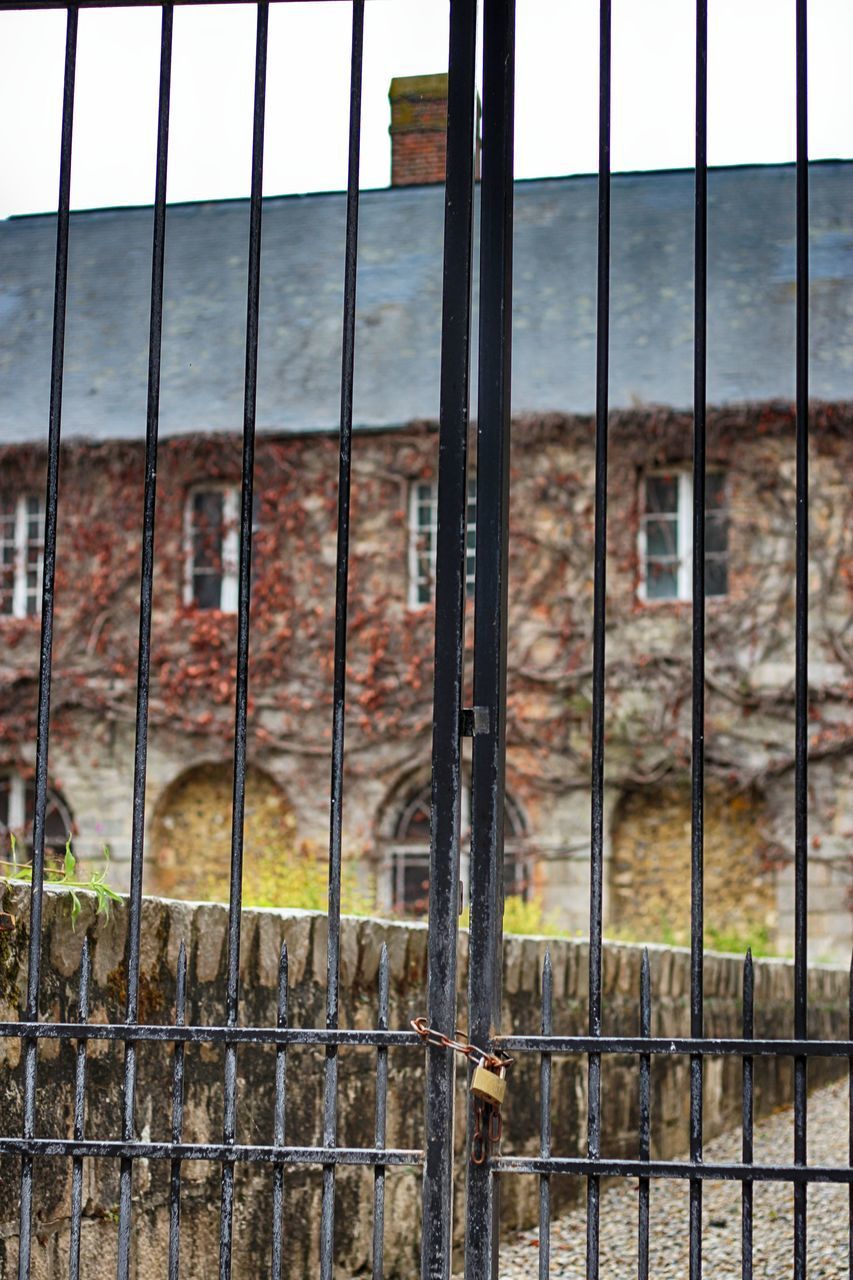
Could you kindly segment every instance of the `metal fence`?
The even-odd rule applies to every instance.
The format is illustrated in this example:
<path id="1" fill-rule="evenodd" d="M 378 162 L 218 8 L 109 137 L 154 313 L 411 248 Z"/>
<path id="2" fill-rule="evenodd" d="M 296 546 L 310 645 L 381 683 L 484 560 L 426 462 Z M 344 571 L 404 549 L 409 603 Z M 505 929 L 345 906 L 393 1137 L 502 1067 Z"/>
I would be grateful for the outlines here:
<path id="1" fill-rule="evenodd" d="M 80 1023 L 60 1027 L 39 1022 L 55 564 L 78 10 L 106 5 L 3 4 L 4 9 L 67 8 L 51 376 L 46 513 L 27 995 L 22 1023 L 4 1025 L 1 1033 L 22 1038 L 24 1055 L 24 1121 L 21 1137 L 2 1136 L 0 1152 L 21 1155 L 19 1280 L 31 1275 L 33 1186 L 39 1158 L 59 1154 L 73 1159 L 70 1275 L 79 1274 L 83 1160 L 103 1155 L 119 1160 L 118 1277 L 132 1274 L 131 1236 L 134 1161 L 142 1158 L 168 1160 L 171 1165 L 169 1275 L 178 1276 L 181 1162 L 188 1159 L 222 1161 L 219 1276 L 231 1275 L 236 1161 L 264 1161 L 275 1165 L 271 1274 L 281 1275 L 283 1166 L 290 1162 L 323 1167 L 320 1275 L 331 1280 L 336 1170 L 341 1164 L 368 1163 L 377 1167 L 375 1276 L 382 1276 L 382 1216 L 385 1166 L 419 1162 L 420 1152 L 385 1149 L 384 1095 L 389 1044 L 418 1044 L 414 1031 L 389 1032 L 387 957 L 380 974 L 379 1012 L 375 1032 L 354 1032 L 339 1029 L 341 834 L 347 617 L 349 510 L 364 0 L 354 0 L 343 328 L 326 1018 L 324 1029 L 287 1029 L 287 959 L 282 953 L 277 1028 L 240 1027 L 241 891 L 246 770 L 254 432 L 257 382 L 263 158 L 269 3 L 258 3 L 249 233 L 226 1025 L 185 1027 L 186 955 L 180 963 L 174 1027 L 139 1025 L 140 944 L 173 6 L 162 5 L 125 1023 L 98 1029 L 97 1035 L 125 1042 L 121 1133 L 113 1142 L 88 1141 L 84 1136 L 89 955 L 84 951 L 79 990 Z M 378 1064 L 376 1147 L 349 1151 L 336 1145 L 337 1051 L 342 1044 L 376 1045 Z M 183 1052 L 188 1041 L 225 1044 L 224 1123 L 221 1144 L 182 1144 Z M 289 1043 L 325 1045 L 323 1149 L 288 1147 L 284 1141 L 285 1051 Z M 275 1131 L 272 1146 L 246 1146 L 237 1143 L 237 1045 L 248 1042 L 277 1045 Z M 48 1035 L 78 1041 L 73 1141 L 36 1137 L 38 1038 Z M 139 1143 L 135 1125 L 137 1046 L 164 1038 L 175 1042 L 171 1143 Z"/>
<path id="2" fill-rule="evenodd" d="M 505 1156 L 494 1146 L 480 1162 L 468 1161 L 464 1273 L 468 1280 L 498 1277 L 499 1180 L 517 1172 L 540 1175 L 540 1277 L 549 1276 L 550 1186 L 561 1174 L 587 1179 L 587 1277 L 599 1276 L 600 1201 L 602 1177 L 639 1178 L 639 1276 L 647 1276 L 651 1179 L 688 1179 L 691 1280 L 702 1276 L 701 1211 L 703 1181 L 732 1178 L 743 1183 L 743 1276 L 752 1275 L 752 1183 L 780 1179 L 794 1185 L 795 1280 L 806 1277 L 807 1190 L 811 1181 L 853 1182 L 850 1168 L 809 1167 L 806 1160 L 806 1087 L 809 1056 L 853 1057 L 853 1041 L 816 1043 L 807 1037 L 808 169 L 807 169 L 807 0 L 797 0 L 796 997 L 792 1040 L 770 1041 L 752 1038 L 752 962 L 745 966 L 743 1040 L 712 1040 L 703 1029 L 703 750 L 704 750 L 705 373 L 707 317 L 707 0 L 696 0 L 694 455 L 693 457 L 692 941 L 690 1037 L 663 1041 L 651 1037 L 651 995 L 646 965 L 639 1005 L 639 1036 L 604 1036 L 601 1031 L 609 281 L 610 278 L 610 0 L 601 0 L 589 1034 L 584 1037 L 554 1037 L 550 969 L 544 968 L 541 1036 L 500 1035 L 513 209 L 514 0 L 484 0 L 474 707 L 462 707 L 466 594 L 467 441 L 471 358 L 477 0 L 451 0 L 441 375 L 427 1022 L 438 1034 L 428 1038 L 424 1152 L 386 1148 L 388 1047 L 421 1044 L 415 1030 L 389 1030 L 387 956 L 380 969 L 378 1025 L 371 1032 L 339 1028 L 341 833 L 364 0 L 353 0 L 329 846 L 329 928 L 325 1027 L 290 1028 L 287 1020 L 287 954 L 281 955 L 277 1027 L 240 1026 L 241 881 L 247 762 L 248 665 L 268 0 L 257 3 L 242 470 L 226 1024 L 186 1026 L 186 955 L 180 955 L 175 1025 L 154 1026 L 139 1023 L 140 943 L 173 4 L 163 4 L 153 244 L 126 1014 L 121 1024 L 89 1026 L 89 954 L 84 949 L 77 1023 L 63 1025 L 39 1021 L 56 536 L 78 10 L 157 3 L 156 0 L 0 0 L 0 9 L 67 8 L 47 474 L 34 837 L 26 1006 L 21 1021 L 0 1026 L 0 1035 L 21 1038 L 24 1056 L 23 1134 L 0 1138 L 0 1153 L 21 1158 L 19 1280 L 31 1276 L 33 1182 L 46 1155 L 70 1158 L 72 1164 L 71 1276 L 79 1271 L 83 1162 L 96 1156 L 120 1161 L 118 1278 L 132 1273 L 131 1216 L 135 1160 L 168 1160 L 171 1168 L 169 1276 L 178 1276 L 180 1246 L 181 1163 L 187 1159 L 221 1162 L 219 1276 L 231 1276 L 235 1164 L 251 1160 L 272 1165 L 271 1275 L 281 1275 L 284 1165 L 307 1164 L 323 1169 L 320 1259 L 322 1280 L 332 1280 L 336 1169 L 355 1162 L 376 1168 L 373 1277 L 383 1276 L 384 1169 L 407 1163 L 423 1169 L 422 1278 L 450 1280 L 452 1255 L 454 1053 L 441 1040 L 455 1037 L 462 737 L 473 736 L 469 1038 L 492 1052 L 541 1055 L 541 1154 L 536 1159 Z M 795 1084 L 793 1161 L 787 1165 L 756 1164 L 752 1150 L 752 1065 L 755 1054 L 792 1058 Z M 703 1062 L 709 1055 L 737 1055 L 744 1061 L 743 1162 L 716 1165 L 702 1163 Z M 690 1056 L 690 1159 L 670 1162 L 650 1159 L 650 1058 L 657 1053 Z M 220 1144 L 182 1144 L 184 1047 L 193 1041 L 225 1045 L 224 1125 Z M 377 1054 L 377 1109 L 374 1147 L 345 1149 L 336 1143 L 338 1048 L 352 1044 L 374 1046 Z M 601 1156 L 601 1058 L 610 1053 L 636 1056 L 639 1066 L 641 1124 L 636 1159 L 606 1159 Z M 289 1044 L 325 1046 L 322 1146 L 290 1147 L 285 1141 L 286 1053 Z M 266 1146 L 237 1143 L 237 1052 L 247 1042 L 276 1045 L 274 1142 Z M 110 1142 L 85 1139 L 86 1039 L 95 1036 L 124 1043 L 122 1133 Z M 41 1037 L 77 1042 L 73 1139 L 37 1138 L 38 1044 Z M 554 1054 L 588 1058 L 588 1149 L 584 1158 L 553 1152 L 550 1133 L 551 1064 Z M 174 1042 L 171 1142 L 143 1142 L 135 1134 L 137 1051 L 147 1041 Z M 479 1134 L 475 1107 L 468 1116 L 469 1149 Z"/>

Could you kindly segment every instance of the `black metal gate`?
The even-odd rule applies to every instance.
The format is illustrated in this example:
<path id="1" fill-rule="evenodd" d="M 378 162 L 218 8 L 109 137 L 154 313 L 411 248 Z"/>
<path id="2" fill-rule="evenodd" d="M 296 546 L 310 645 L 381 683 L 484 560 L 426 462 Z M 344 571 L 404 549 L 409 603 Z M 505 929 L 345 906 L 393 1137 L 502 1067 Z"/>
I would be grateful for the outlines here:
<path id="1" fill-rule="evenodd" d="M 0 0 L 0 9 L 67 8 L 64 101 L 57 238 L 27 1006 L 20 1022 L 2 1024 L 0 1034 L 22 1040 L 25 1084 L 22 1134 L 0 1137 L 0 1153 L 21 1158 L 19 1280 L 28 1280 L 32 1255 L 32 1185 L 40 1158 L 62 1156 L 73 1161 L 71 1276 L 78 1268 L 83 1162 L 97 1156 L 121 1161 L 118 1280 L 130 1275 L 133 1162 L 144 1158 L 171 1162 L 170 1277 L 179 1275 L 181 1161 L 197 1159 L 222 1163 L 219 1276 L 230 1277 L 235 1163 L 249 1160 L 273 1166 L 275 1212 L 271 1243 L 271 1276 L 282 1273 L 282 1179 L 285 1164 L 310 1164 L 323 1169 L 320 1277 L 332 1280 L 336 1170 L 343 1164 L 371 1164 L 376 1169 L 373 1276 L 381 1277 L 385 1168 L 401 1163 L 423 1168 L 422 1280 L 449 1280 L 452 1265 L 454 1055 L 439 1041 L 456 1035 L 462 737 L 473 736 L 469 1035 L 472 1043 L 541 1059 L 541 1149 L 537 1159 L 503 1156 L 495 1146 L 481 1163 L 467 1162 L 466 1280 L 497 1278 L 500 1180 L 516 1172 L 538 1175 L 540 1179 L 540 1277 L 549 1276 L 550 1181 L 556 1176 L 585 1177 L 587 1196 L 587 1277 L 599 1276 L 599 1206 L 601 1177 L 639 1178 L 639 1276 L 647 1277 L 651 1180 L 686 1178 L 690 1185 L 690 1280 L 702 1276 L 701 1205 L 704 1179 L 733 1179 L 743 1184 L 743 1276 L 752 1275 L 751 1186 L 760 1179 L 790 1182 L 794 1189 L 794 1277 L 806 1277 L 807 1189 L 810 1181 L 852 1182 L 850 1169 L 806 1166 L 806 1085 L 809 1056 L 853 1057 L 853 1043 L 808 1040 L 807 927 L 808 173 L 807 171 L 807 0 L 797 0 L 796 1000 L 792 1039 L 757 1040 L 752 1035 L 750 965 L 745 969 L 743 1040 L 710 1039 L 703 1034 L 703 748 L 704 748 L 705 366 L 706 366 L 707 142 L 707 0 L 696 0 L 695 274 L 693 508 L 692 944 L 690 1038 L 666 1041 L 650 1037 L 650 994 L 646 967 L 636 1037 L 602 1035 L 602 868 L 603 866 L 609 264 L 610 261 L 610 0 L 601 0 L 589 1035 L 552 1036 L 550 974 L 543 975 L 542 1036 L 500 1035 L 512 282 L 514 0 L 483 0 L 483 148 L 479 272 L 476 595 L 473 708 L 463 706 L 469 371 L 471 366 L 477 0 L 451 0 L 443 303 L 432 782 L 428 1022 L 437 1034 L 428 1043 L 424 1152 L 385 1146 L 388 1047 L 421 1044 L 415 1031 L 387 1029 L 387 962 L 379 982 L 382 991 L 377 1029 L 343 1030 L 338 1024 L 347 596 L 364 0 L 353 0 L 339 489 L 326 1016 L 324 1028 L 291 1028 L 286 1024 L 286 957 L 282 960 L 279 1021 L 275 1028 L 241 1027 L 239 989 L 268 0 L 258 2 L 249 237 L 231 875 L 225 1026 L 185 1026 L 185 957 L 181 961 L 175 1025 L 142 1025 L 139 1016 L 140 936 L 173 4 L 157 4 L 163 11 L 149 345 L 145 488 L 125 1021 L 114 1026 L 87 1026 L 88 968 L 84 957 L 78 1023 L 58 1025 L 40 1020 L 42 922 L 60 435 L 61 426 L 72 138 L 78 9 L 157 3 L 157 0 Z M 779 1167 L 756 1163 L 752 1152 L 752 1065 L 755 1054 L 792 1058 L 796 1096 L 793 1162 Z M 710 1166 L 702 1161 L 703 1060 L 710 1055 L 736 1055 L 744 1062 L 743 1162 Z M 690 1056 L 690 1159 L 664 1162 L 650 1160 L 649 1082 L 651 1054 Z M 221 1144 L 181 1143 L 183 1049 L 191 1041 L 225 1045 L 224 1110 Z M 339 1046 L 365 1044 L 378 1050 L 376 1145 L 362 1150 L 337 1145 L 337 1058 Z M 285 1048 L 291 1043 L 325 1046 L 323 1146 L 289 1147 L 284 1140 Z M 603 1159 L 601 1154 L 601 1056 L 632 1054 L 639 1062 L 641 1128 L 636 1159 Z M 274 1141 L 268 1146 L 237 1144 L 236 1065 L 238 1043 L 272 1043 L 277 1049 Z M 37 1138 L 37 1057 L 40 1037 L 74 1041 L 78 1047 L 73 1139 Z M 86 1140 L 84 1122 L 87 1038 L 111 1039 L 125 1044 L 122 1133 L 111 1141 Z M 144 1142 L 136 1139 L 135 1095 L 138 1045 L 155 1039 L 175 1044 L 172 1142 Z M 551 1061 L 554 1054 L 588 1058 L 588 1150 L 583 1158 L 553 1153 L 550 1134 Z M 475 1114 L 467 1118 L 473 1147 Z"/>

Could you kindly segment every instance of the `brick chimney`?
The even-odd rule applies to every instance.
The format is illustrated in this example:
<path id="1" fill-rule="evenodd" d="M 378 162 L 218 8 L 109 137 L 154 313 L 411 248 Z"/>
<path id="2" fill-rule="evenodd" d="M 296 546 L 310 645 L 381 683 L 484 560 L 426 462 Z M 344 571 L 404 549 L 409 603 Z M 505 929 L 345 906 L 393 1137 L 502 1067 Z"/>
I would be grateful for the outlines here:
<path id="1" fill-rule="evenodd" d="M 441 183 L 445 180 L 448 80 L 447 72 L 430 75 L 392 78 L 389 93 L 391 112 L 392 165 L 391 186 Z M 477 174 L 479 178 L 479 97 L 477 111 Z"/>

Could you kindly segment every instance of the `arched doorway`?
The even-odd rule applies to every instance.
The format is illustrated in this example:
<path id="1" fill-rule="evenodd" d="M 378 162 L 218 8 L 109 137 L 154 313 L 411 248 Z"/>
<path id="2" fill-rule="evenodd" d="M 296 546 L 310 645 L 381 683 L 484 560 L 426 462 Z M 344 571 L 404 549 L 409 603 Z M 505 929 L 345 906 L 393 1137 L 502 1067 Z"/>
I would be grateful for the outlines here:
<path id="1" fill-rule="evenodd" d="M 198 765 L 184 772 L 168 787 L 157 806 L 151 829 L 148 865 L 150 889 L 165 896 L 203 900 L 225 900 L 229 899 L 232 804 L 232 765 L 218 762 Z M 244 836 L 244 889 L 248 889 L 247 900 L 258 896 L 257 889 L 267 870 L 280 860 L 292 856 L 296 846 L 296 826 L 293 813 L 279 785 L 266 773 L 252 766 L 247 770 Z"/>
<path id="2" fill-rule="evenodd" d="M 690 934 L 691 858 L 691 811 L 689 791 L 676 787 L 655 787 L 627 793 L 619 803 L 614 817 L 610 879 L 610 923 L 623 935 L 675 944 L 687 944 Z M 754 942 L 772 939 L 775 923 L 774 853 L 762 831 L 763 808 L 760 797 L 752 792 L 731 793 L 711 785 L 706 790 L 704 851 L 706 946 L 742 949 Z"/>

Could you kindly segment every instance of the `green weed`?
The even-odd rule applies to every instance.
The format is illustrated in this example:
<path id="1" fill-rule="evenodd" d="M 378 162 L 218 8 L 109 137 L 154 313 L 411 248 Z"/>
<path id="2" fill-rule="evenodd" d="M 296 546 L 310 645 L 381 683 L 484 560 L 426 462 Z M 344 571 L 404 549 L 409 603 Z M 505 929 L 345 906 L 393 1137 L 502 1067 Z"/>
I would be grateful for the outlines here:
<path id="1" fill-rule="evenodd" d="M 109 868 L 109 846 L 104 846 L 104 863 L 101 870 L 92 872 L 88 879 L 79 879 L 76 869 L 76 860 L 71 848 L 71 836 L 66 841 L 64 856 L 60 865 L 52 865 L 46 861 L 44 877 L 46 883 L 68 890 L 70 895 L 72 928 L 76 928 L 82 905 L 78 890 L 88 890 L 96 895 L 96 914 L 108 919 L 112 902 L 120 900 L 120 895 L 106 881 Z M 0 859 L 0 867 L 10 868 L 2 873 L 10 881 L 32 882 L 32 864 L 18 862 L 17 843 L 14 833 L 10 833 L 11 860 Z"/>

